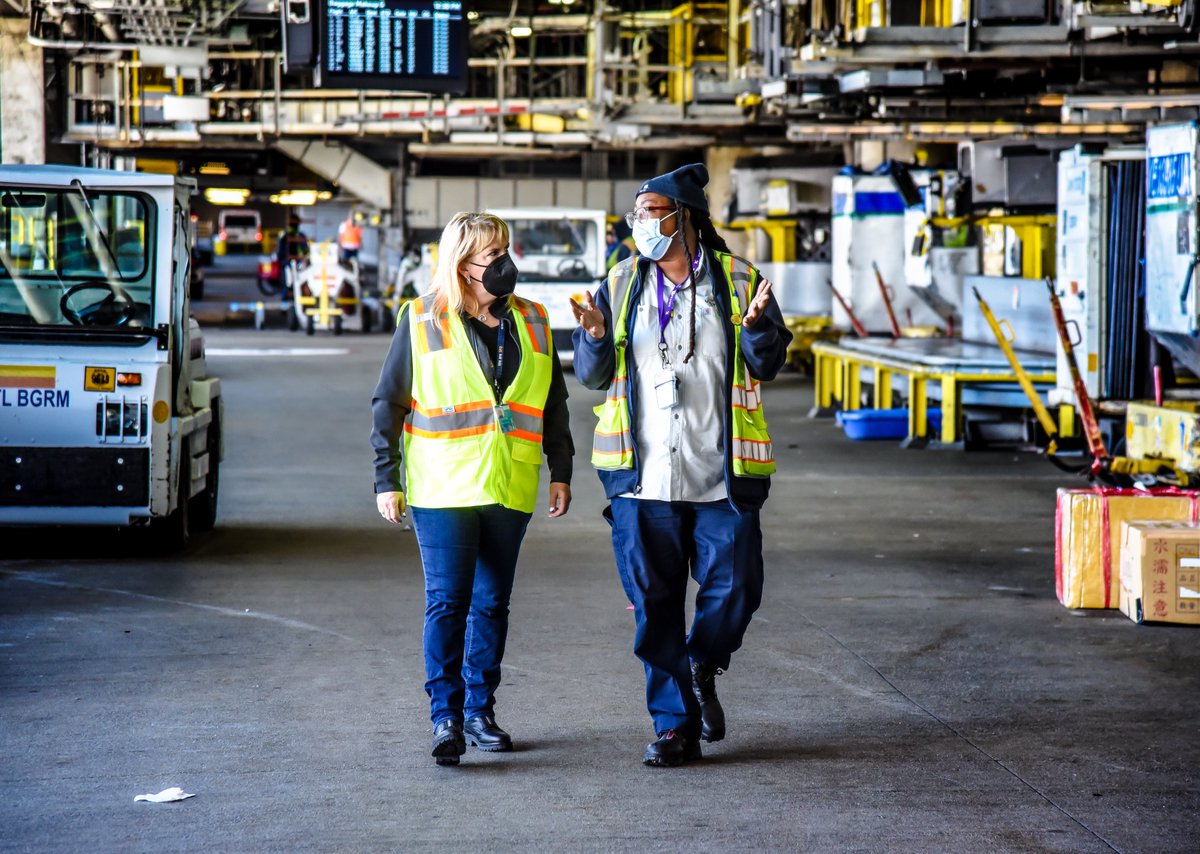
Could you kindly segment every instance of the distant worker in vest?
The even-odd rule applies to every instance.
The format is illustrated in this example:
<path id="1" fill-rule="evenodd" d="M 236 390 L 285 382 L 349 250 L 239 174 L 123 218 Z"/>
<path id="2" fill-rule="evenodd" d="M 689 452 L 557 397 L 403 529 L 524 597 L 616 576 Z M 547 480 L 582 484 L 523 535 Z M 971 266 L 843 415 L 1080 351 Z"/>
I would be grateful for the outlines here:
<path id="1" fill-rule="evenodd" d="M 300 229 L 301 223 L 300 216 L 291 213 L 288 218 L 285 232 L 280 236 L 277 251 L 277 258 L 282 269 L 290 262 L 296 262 L 302 266 L 307 264 L 310 256 L 310 248 L 308 238 Z"/>
<path id="2" fill-rule="evenodd" d="M 338 235 L 339 259 L 342 263 L 347 264 L 352 260 L 357 258 L 362 246 L 362 229 L 354 213 L 350 213 L 339 226 Z"/>
<path id="3" fill-rule="evenodd" d="M 425 574 L 424 658 L 433 729 L 432 755 L 438 765 L 457 765 L 468 741 L 482 751 L 512 751 L 512 737 L 497 724 L 494 709 L 508 627 L 509 603 L 520 546 L 537 501 L 541 457 L 546 456 L 550 474 L 548 516 L 561 518 L 570 508 L 573 445 L 569 429 L 566 384 L 552 341 L 546 308 L 513 295 L 518 272 L 509 254 L 509 229 L 502 219 L 487 213 L 457 213 L 443 230 L 431 291 L 404 305 L 373 399 L 376 507 L 384 519 L 398 524 L 410 509 Z"/>
<path id="4" fill-rule="evenodd" d="M 620 220 L 615 223 L 608 223 L 606 229 L 606 270 L 610 271 L 621 261 L 633 255 L 636 250 L 634 242 L 628 228 L 624 222 Z"/>
<path id="5" fill-rule="evenodd" d="M 618 572 L 636 617 L 634 652 L 645 665 L 647 702 L 657 740 L 647 746 L 642 761 L 649 766 L 675 766 L 701 758 L 700 740 L 719 742 L 726 734 L 725 714 L 716 694 L 715 677 L 727 669 L 762 598 L 763 562 L 759 513 L 776 466 L 763 412 L 761 382 L 772 379 L 784 364 L 790 337 L 769 283 L 751 263 L 732 255 L 712 224 L 705 192 L 709 173 L 700 163 L 646 181 L 637 192 L 633 211 L 627 217 L 639 254 L 617 264 L 597 293 L 571 305 L 579 326 L 574 333 L 574 372 L 587 388 L 609 390 L 595 432 L 592 459 L 611 505 L 603 513 L 610 524 Z M 693 623 L 687 631 L 685 605 L 689 573 L 698 584 Z"/>
<path id="6" fill-rule="evenodd" d="M 295 283 L 292 278 L 295 273 L 307 266 L 310 253 L 308 246 L 308 237 L 300 228 L 300 217 L 292 213 L 288 214 L 288 226 L 280 236 L 280 241 L 275 248 L 275 257 L 278 277 L 276 283 L 280 289 L 280 300 L 285 310 L 293 305 L 295 294 Z"/>

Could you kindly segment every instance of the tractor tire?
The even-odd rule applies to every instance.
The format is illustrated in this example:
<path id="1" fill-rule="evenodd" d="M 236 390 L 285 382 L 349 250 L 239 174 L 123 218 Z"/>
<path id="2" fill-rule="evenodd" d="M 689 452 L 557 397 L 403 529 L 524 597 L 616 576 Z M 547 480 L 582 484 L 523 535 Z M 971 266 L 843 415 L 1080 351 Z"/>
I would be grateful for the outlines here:
<path id="1" fill-rule="evenodd" d="M 189 524 L 191 530 L 198 532 L 209 532 L 215 527 L 218 500 L 221 435 L 221 410 L 220 399 L 213 400 L 213 419 L 206 432 L 205 445 L 209 463 L 209 467 L 204 490 L 191 498 L 188 504 Z"/>
<path id="2" fill-rule="evenodd" d="M 154 519 L 151 524 L 151 534 L 154 551 L 164 554 L 171 554 L 183 550 L 189 544 L 191 535 L 188 495 L 190 483 L 190 454 L 187 439 L 181 442 L 180 460 L 177 465 L 176 508 L 167 516 Z"/>

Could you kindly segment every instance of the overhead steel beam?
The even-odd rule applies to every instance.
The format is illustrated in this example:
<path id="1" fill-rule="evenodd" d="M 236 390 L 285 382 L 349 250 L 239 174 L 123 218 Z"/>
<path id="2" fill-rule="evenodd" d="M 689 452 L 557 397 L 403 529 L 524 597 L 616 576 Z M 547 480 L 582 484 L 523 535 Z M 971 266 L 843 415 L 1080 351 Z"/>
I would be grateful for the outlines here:
<path id="1" fill-rule="evenodd" d="M 275 142 L 276 148 L 313 172 L 331 181 L 364 202 L 382 211 L 391 211 L 393 207 L 391 171 L 346 145 L 322 140 L 281 139 Z"/>

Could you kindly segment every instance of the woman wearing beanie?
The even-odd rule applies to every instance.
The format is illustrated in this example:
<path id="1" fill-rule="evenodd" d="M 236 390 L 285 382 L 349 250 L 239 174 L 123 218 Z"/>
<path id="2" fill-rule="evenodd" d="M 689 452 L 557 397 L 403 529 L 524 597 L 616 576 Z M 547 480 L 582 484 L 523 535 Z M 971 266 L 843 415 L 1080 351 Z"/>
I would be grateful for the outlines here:
<path id="1" fill-rule="evenodd" d="M 675 766 L 701 757 L 699 740 L 720 741 L 725 735 L 725 717 L 715 691 L 715 676 L 727 669 L 762 598 L 763 568 L 759 515 L 775 466 L 762 405 L 760 381 L 772 379 L 785 362 L 790 336 L 768 283 L 751 263 L 732 255 L 712 225 L 704 189 L 709 176 L 703 164 L 693 164 L 647 181 L 637 191 L 633 210 L 627 217 L 639 254 L 617 264 L 595 296 L 571 304 L 579 326 L 574 333 L 575 374 L 587 388 L 609 390 L 595 432 L 592 458 L 611 504 L 606 508 L 619 576 L 636 615 L 635 653 L 645 665 L 647 702 L 657 739 L 646 748 L 643 761 L 650 766 Z M 689 573 L 699 585 L 691 630 L 686 627 L 685 602 Z"/>
<path id="2" fill-rule="evenodd" d="M 457 765 L 468 741 L 484 751 L 512 751 L 511 736 L 496 724 L 494 707 L 508 627 L 509 603 L 520 546 L 536 502 L 542 453 L 550 468 L 549 516 L 562 517 L 570 506 L 573 447 L 566 404 L 567 393 L 544 306 L 513 296 L 518 273 L 509 255 L 509 229 L 502 219 L 487 213 L 457 213 L 443 230 L 432 290 L 404 306 L 373 398 L 377 509 L 387 521 L 398 523 L 410 505 L 425 576 L 424 657 L 433 728 L 432 754 L 438 765 Z"/>

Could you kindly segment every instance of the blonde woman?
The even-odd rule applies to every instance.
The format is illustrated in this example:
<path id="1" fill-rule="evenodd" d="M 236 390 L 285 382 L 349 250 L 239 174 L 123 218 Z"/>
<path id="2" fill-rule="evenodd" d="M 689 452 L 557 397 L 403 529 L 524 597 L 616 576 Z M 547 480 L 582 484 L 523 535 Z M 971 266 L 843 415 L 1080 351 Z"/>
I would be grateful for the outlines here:
<path id="1" fill-rule="evenodd" d="M 383 518 L 397 524 L 410 508 L 425 572 L 424 654 L 433 728 L 432 754 L 438 765 L 457 765 L 468 741 L 483 751 L 512 751 L 512 737 L 495 723 L 494 708 L 508 626 L 508 608 L 520 545 L 536 504 L 541 459 L 544 453 L 550 470 L 549 516 L 560 517 L 570 508 L 573 447 L 566 403 L 568 395 L 544 307 L 513 295 L 518 272 L 509 254 L 509 229 L 502 219 L 487 213 L 457 213 L 444 228 L 431 290 L 403 308 L 373 399 L 376 507 Z"/>

